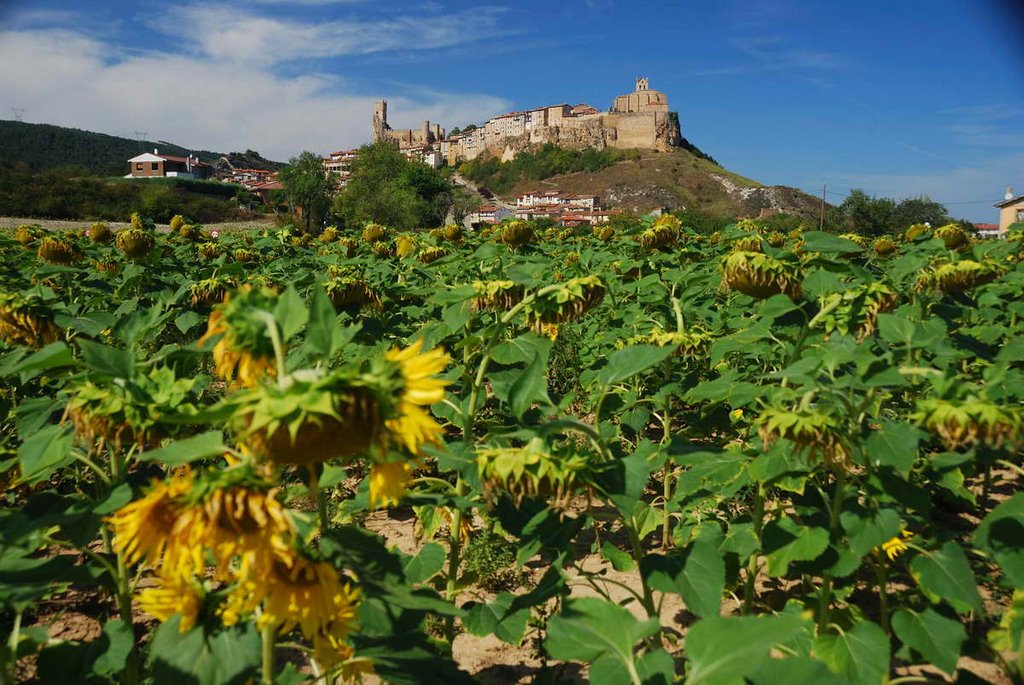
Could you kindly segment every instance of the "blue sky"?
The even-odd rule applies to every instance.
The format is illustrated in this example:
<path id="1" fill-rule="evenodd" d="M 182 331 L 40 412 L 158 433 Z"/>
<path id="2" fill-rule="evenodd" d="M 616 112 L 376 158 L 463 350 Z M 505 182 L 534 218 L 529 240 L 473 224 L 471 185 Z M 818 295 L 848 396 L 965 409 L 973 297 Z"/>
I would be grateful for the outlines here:
<path id="1" fill-rule="evenodd" d="M 308 149 L 323 153 L 367 142 L 372 100 L 387 97 L 394 127 L 415 125 L 426 118 L 448 127 L 481 121 L 503 111 L 559 102 L 587 102 L 603 110 L 640 75 L 648 76 L 680 115 L 684 135 L 731 170 L 766 183 L 792 185 L 818 194 L 824 181 L 834 203 L 852 188 L 898 198 L 926 194 L 946 204 L 954 215 L 990 223 L 1007 184 L 1024 193 L 1024 26 L 1013 0 L 864 0 L 846 3 L 803 0 L 580 0 L 477 3 L 381 0 L 208 0 L 179 2 L 0 0 L 0 117 L 10 117 L 10 107 L 25 108 L 25 121 L 53 123 L 132 137 L 138 129 L 153 138 L 212 150 L 254 149 L 281 160 Z"/>

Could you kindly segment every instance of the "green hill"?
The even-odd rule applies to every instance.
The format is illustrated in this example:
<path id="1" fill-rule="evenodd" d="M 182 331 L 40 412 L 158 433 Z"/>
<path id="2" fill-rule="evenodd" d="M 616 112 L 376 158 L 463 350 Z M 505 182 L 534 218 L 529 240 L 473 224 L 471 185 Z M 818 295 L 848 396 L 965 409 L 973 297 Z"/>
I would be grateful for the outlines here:
<path id="1" fill-rule="evenodd" d="M 283 165 L 263 158 L 252 150 L 241 153 L 228 153 L 190 149 L 163 141 L 143 141 L 53 125 L 0 120 L 0 164 L 24 163 L 33 171 L 78 165 L 96 175 L 122 175 L 127 172 L 126 160 L 136 155 L 157 148 L 163 154 L 183 156 L 190 152 L 199 156 L 202 161 L 211 163 L 222 157 L 227 157 L 234 165 L 275 170 Z"/>

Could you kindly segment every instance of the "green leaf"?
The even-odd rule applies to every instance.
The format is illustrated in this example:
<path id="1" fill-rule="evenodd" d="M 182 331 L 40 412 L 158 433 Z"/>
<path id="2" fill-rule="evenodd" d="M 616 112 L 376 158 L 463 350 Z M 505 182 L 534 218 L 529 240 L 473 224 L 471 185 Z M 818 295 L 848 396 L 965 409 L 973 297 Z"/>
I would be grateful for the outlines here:
<path id="1" fill-rule="evenodd" d="M 636 568 L 636 564 L 632 556 L 614 545 L 609 541 L 605 541 L 602 546 L 601 551 L 601 555 L 610 562 L 612 566 L 616 571 L 623 572 L 630 572 Z"/>
<path id="2" fill-rule="evenodd" d="M 811 231 L 803 234 L 804 245 L 803 249 L 809 252 L 832 253 L 854 253 L 861 252 L 864 250 L 853 241 L 820 231 Z"/>
<path id="3" fill-rule="evenodd" d="M 980 549 L 991 552 L 1000 565 L 1008 580 L 1017 588 L 1024 588 L 1024 493 L 1016 493 L 993 509 L 978 527 L 975 533 L 975 543 Z"/>
<path id="4" fill-rule="evenodd" d="M 674 351 L 671 346 L 661 347 L 650 345 L 637 345 L 618 350 L 609 357 L 607 365 L 598 373 L 598 379 L 602 385 L 606 386 L 622 381 L 646 370 L 667 358 Z"/>
<path id="5" fill-rule="evenodd" d="M 306 344 L 317 354 L 325 358 L 329 357 L 333 351 L 334 332 L 337 327 L 335 310 L 323 287 L 317 284 L 313 289 L 310 299 L 309 314 L 309 319 L 306 336 Z"/>
<path id="6" fill-rule="evenodd" d="M 688 549 L 675 551 L 667 555 L 649 554 L 641 562 L 641 572 L 647 579 L 652 589 L 664 592 L 676 592 L 682 596 L 689 610 L 700 617 L 719 615 L 725 580 L 725 568 L 724 561 L 716 546 L 709 542 L 697 539 Z"/>
<path id="7" fill-rule="evenodd" d="M 80 339 L 78 343 L 82 353 L 83 362 L 89 369 L 102 374 L 125 379 L 130 378 L 135 367 L 135 357 L 128 352 L 97 343 L 87 339 Z"/>
<path id="8" fill-rule="evenodd" d="M 111 676 L 123 670 L 127 657 L 134 645 L 134 637 L 130 627 L 120 620 L 111 620 L 105 624 L 100 635 L 91 641 L 83 643 L 62 641 L 49 645 L 40 652 L 38 662 L 40 681 L 50 683 L 93 683 L 104 682 L 91 676 Z"/>
<path id="9" fill-rule="evenodd" d="M 770 659 L 763 663 L 758 672 L 748 676 L 749 681 L 754 685 L 849 685 L 849 681 L 834 673 L 822 662 L 806 657 L 793 657 L 781 659 Z"/>
<path id="10" fill-rule="evenodd" d="M 787 573 L 790 563 L 800 561 L 810 561 L 818 558 L 829 547 L 829 531 L 823 528 L 802 526 L 790 517 L 783 516 L 782 518 L 765 526 L 763 537 L 765 554 L 768 562 L 766 571 L 769 577 L 780 577 Z"/>
<path id="11" fill-rule="evenodd" d="M 138 458 L 141 461 L 157 461 L 169 465 L 187 464 L 200 459 L 222 455 L 226 449 L 221 431 L 210 431 L 189 438 L 175 441 L 163 447 L 141 453 Z"/>
<path id="12" fill-rule="evenodd" d="M 879 335 L 887 342 L 895 344 L 901 343 L 907 346 L 913 346 L 916 329 L 914 323 L 902 316 L 896 314 L 884 313 L 880 313 L 877 318 L 878 328 Z"/>
<path id="13" fill-rule="evenodd" d="M 550 619 L 545 644 L 548 654 L 553 658 L 563 660 L 578 660 L 591 662 L 603 656 L 613 657 L 625 665 L 632 665 L 634 661 L 634 646 L 640 640 L 654 634 L 660 628 L 657 618 L 639 622 L 627 609 L 601 599 L 585 598 L 568 599 L 562 612 Z"/>
<path id="14" fill-rule="evenodd" d="M 975 577 L 963 549 L 956 542 L 947 541 L 940 550 L 918 554 L 910 563 L 910 572 L 924 593 L 934 604 L 944 599 L 959 612 L 973 611 L 979 614 L 984 614 L 982 599 L 979 593 Z"/>
<path id="15" fill-rule="evenodd" d="M 966 630 L 961 622 L 944 617 L 930 608 L 926 608 L 922 613 L 907 609 L 898 610 L 892 617 L 892 628 L 899 639 L 946 673 L 953 674 L 963 645 L 967 638 Z"/>
<path id="16" fill-rule="evenodd" d="M 244 685 L 254 679 L 261 663 L 261 643 L 258 631 L 248 623 L 208 633 L 201 626 L 184 633 L 179 632 L 180 616 L 175 615 L 158 627 L 150 641 L 149 656 L 154 685 Z"/>
<path id="17" fill-rule="evenodd" d="M 885 542 L 900 534 L 901 522 L 899 514 L 894 509 L 882 509 L 872 516 L 865 512 L 844 511 L 840 517 L 843 528 L 847 534 L 851 551 L 859 557 L 862 557 L 873 549 L 879 547 Z"/>
<path id="18" fill-rule="evenodd" d="M 298 294 L 293 285 L 289 284 L 286 290 L 279 298 L 273 313 L 275 319 L 280 327 L 283 341 L 287 341 L 300 331 L 309 319 L 309 312 L 304 301 Z"/>
<path id="19" fill-rule="evenodd" d="M 174 318 L 174 326 L 183 334 L 189 331 L 198 324 L 206 320 L 203 316 L 193 311 L 186 311 Z"/>
<path id="20" fill-rule="evenodd" d="M 550 402 L 547 398 L 547 381 L 544 363 L 540 356 L 536 356 L 512 384 L 509 393 L 509 404 L 514 416 L 519 418 L 529 409 L 535 401 L 545 401 Z"/>
<path id="21" fill-rule="evenodd" d="M 40 371 L 75 365 L 75 359 L 71 349 L 64 341 L 58 341 L 50 344 L 36 351 L 14 366 L 13 371 L 24 374 L 31 371 Z"/>
<path id="22" fill-rule="evenodd" d="M 482 636 L 493 634 L 501 640 L 510 644 L 517 645 L 525 632 L 531 613 L 529 607 L 516 610 L 511 610 L 515 598 L 511 593 L 501 592 L 492 603 L 471 603 L 464 607 L 466 612 L 461 622 L 469 632 L 475 635 Z"/>
<path id="23" fill-rule="evenodd" d="M 770 657 L 770 650 L 776 645 L 788 642 L 803 629 L 806 620 L 796 614 L 758 617 L 751 616 L 735 617 L 712 616 L 703 619 L 693 625 L 687 634 L 685 645 L 690 662 L 688 672 L 687 685 L 735 685 L 747 677 L 757 674 Z"/>
<path id="24" fill-rule="evenodd" d="M 102 675 L 118 673 L 124 668 L 128 656 L 134 645 L 134 635 L 131 627 L 122 620 L 117 619 L 107 621 L 103 628 L 103 635 L 107 642 L 107 648 L 98 657 L 92 666 L 93 672 Z"/>
<path id="25" fill-rule="evenodd" d="M 49 425 L 25 440 L 18 448 L 17 452 L 23 480 L 31 484 L 46 480 L 55 470 L 73 460 L 71 452 L 73 441 L 73 433 L 70 427 L 65 425 Z"/>
<path id="26" fill-rule="evenodd" d="M 828 665 L 831 670 L 846 677 L 855 685 L 882 685 L 889 671 L 890 655 L 889 640 L 879 626 L 871 622 L 860 622 L 847 632 L 822 634 L 816 639 L 814 649 L 818 658 Z"/>
<path id="27" fill-rule="evenodd" d="M 906 479 L 917 458 L 919 441 L 923 437 L 923 433 L 915 427 L 909 424 L 901 422 L 884 421 L 880 429 L 871 433 L 865 444 L 864 453 L 870 456 L 874 465 L 882 465 L 891 466 Z"/>
<path id="28" fill-rule="evenodd" d="M 419 584 L 425 582 L 441 570 L 446 559 L 446 551 L 442 545 L 433 542 L 424 545 L 416 556 L 410 558 L 405 564 L 404 570 L 407 581 L 412 584 Z"/>

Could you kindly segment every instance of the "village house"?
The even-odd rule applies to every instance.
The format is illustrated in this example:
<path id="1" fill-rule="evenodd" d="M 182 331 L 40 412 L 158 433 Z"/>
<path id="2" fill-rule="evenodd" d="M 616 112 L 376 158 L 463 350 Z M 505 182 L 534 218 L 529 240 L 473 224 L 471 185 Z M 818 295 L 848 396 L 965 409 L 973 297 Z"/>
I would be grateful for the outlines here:
<path id="1" fill-rule="evenodd" d="M 498 205 L 482 205 L 478 209 L 467 216 L 465 222 L 473 228 L 478 228 L 482 226 L 497 224 L 504 220 L 513 216 L 511 211 Z"/>
<path id="2" fill-rule="evenodd" d="M 180 178 L 201 179 L 209 178 L 212 174 L 213 169 L 211 165 L 201 162 L 197 156 L 182 157 L 159 154 L 158 149 L 154 149 L 152 153 L 143 153 L 128 160 L 129 172 L 124 178 L 176 177 Z"/>
<path id="3" fill-rule="evenodd" d="M 999 208 L 1000 212 L 998 228 L 1000 235 L 1005 234 L 1011 224 L 1020 222 L 1024 222 L 1024 195 L 1014 195 L 1012 187 L 1008 187 L 1003 202 L 998 203 L 994 206 Z"/>

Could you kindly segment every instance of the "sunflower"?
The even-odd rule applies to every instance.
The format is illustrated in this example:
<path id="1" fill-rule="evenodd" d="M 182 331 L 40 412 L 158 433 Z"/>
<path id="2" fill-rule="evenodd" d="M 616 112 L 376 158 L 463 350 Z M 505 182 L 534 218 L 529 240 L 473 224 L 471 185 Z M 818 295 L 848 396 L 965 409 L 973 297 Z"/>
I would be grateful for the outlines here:
<path id="1" fill-rule="evenodd" d="M 334 567 L 327 563 L 311 561 L 291 549 L 277 552 L 271 565 L 257 573 L 251 573 L 252 568 L 245 568 L 221 609 L 221 617 L 225 625 L 232 625 L 261 605 L 263 610 L 257 621 L 258 627 L 277 626 L 279 634 L 285 634 L 298 627 L 305 638 L 314 641 L 320 639 L 339 652 L 343 642 L 356 626 L 360 594 L 358 587 L 343 581 Z"/>
<path id="2" fill-rule="evenodd" d="M 115 246 L 127 256 L 133 259 L 139 259 L 146 256 L 155 246 L 155 239 L 149 232 L 140 227 L 136 227 L 133 214 L 133 219 L 132 228 L 120 231 L 116 234 L 115 241 Z"/>
<path id="3" fill-rule="evenodd" d="M 143 560 L 154 567 L 164 558 L 173 537 L 176 525 L 183 508 L 183 497 L 191 491 L 194 480 L 191 471 L 186 469 L 166 480 L 154 479 L 148 492 L 144 497 L 126 505 L 106 519 L 113 532 L 113 549 L 121 555 L 129 566 Z M 163 568 L 173 567 L 165 562 Z"/>
<path id="4" fill-rule="evenodd" d="M 110 242 L 113 238 L 113 233 L 107 224 L 103 222 L 95 222 L 88 228 L 87 233 L 88 237 L 92 242 L 105 244 Z"/>
<path id="5" fill-rule="evenodd" d="M 0 340 L 12 345 L 23 345 L 34 348 L 38 348 L 55 341 L 61 337 L 61 331 L 52 321 L 48 312 L 41 303 L 39 297 L 34 295 L 26 296 L 16 293 L 0 293 Z"/>
<path id="6" fill-rule="evenodd" d="M 500 229 L 500 234 L 497 241 L 510 247 L 510 249 L 515 250 L 528 244 L 535 241 L 536 237 L 533 227 L 525 221 L 515 220 L 503 225 Z"/>
<path id="7" fill-rule="evenodd" d="M 208 329 L 198 342 L 200 346 L 217 335 L 221 336 L 213 350 L 216 375 L 228 381 L 236 380 L 243 387 L 255 386 L 263 377 L 275 375 L 274 349 L 266 324 L 259 314 L 273 311 L 277 300 L 277 294 L 266 288 L 258 289 L 244 286 L 232 296 L 227 294 L 222 304 L 217 305 L 209 318 Z"/>
<path id="8" fill-rule="evenodd" d="M 391 507 L 397 505 L 404 495 L 414 467 L 410 462 L 402 460 L 392 461 L 372 464 L 369 475 L 369 498 L 371 507 Z"/>
<path id="9" fill-rule="evenodd" d="M 796 445 L 796 453 L 805 452 L 810 462 L 821 456 L 826 466 L 843 465 L 848 461 L 849 452 L 843 443 L 841 429 L 837 421 L 827 414 L 814 410 L 801 408 L 791 411 L 768 407 L 762 411 L 757 420 L 760 436 L 766 450 L 778 438 L 787 439 Z"/>
<path id="10" fill-rule="evenodd" d="M 418 260 L 422 263 L 427 264 L 431 263 L 447 255 L 444 249 L 436 247 L 428 247 L 418 254 Z"/>
<path id="11" fill-rule="evenodd" d="M 535 332 L 541 334 L 543 324 L 556 324 L 565 323 L 576 319 L 601 303 L 605 293 L 605 286 L 597 275 L 589 275 L 570 279 L 564 283 L 536 295 L 532 301 L 526 303 L 525 310 L 528 323 Z"/>
<path id="12" fill-rule="evenodd" d="M 68 241 L 60 238 L 50 237 L 45 237 L 40 243 L 37 254 L 39 259 L 49 264 L 56 265 L 70 265 L 77 259 L 78 253 L 74 246 Z"/>
<path id="13" fill-rule="evenodd" d="M 552 497 L 556 503 L 564 503 L 573 492 L 584 484 L 589 461 L 585 455 L 551 450 L 540 439 L 534 438 L 524 447 L 481 448 L 477 452 L 477 469 L 486 493 L 490 496 L 503 492 L 509 494 L 519 503 L 526 497 Z"/>
<path id="14" fill-rule="evenodd" d="M 402 386 L 397 406 L 397 416 L 387 419 L 385 423 L 388 433 L 405 447 L 411 454 L 418 455 L 423 444 L 437 444 L 443 429 L 423 407 L 427 407 L 444 399 L 444 388 L 448 382 L 433 378 L 446 367 L 450 358 L 441 347 L 422 353 L 422 341 L 418 340 L 405 349 L 393 348 L 385 354 L 385 360 L 397 364 Z"/>
<path id="15" fill-rule="evenodd" d="M 171 573 L 162 573 L 156 576 L 157 586 L 143 589 L 136 597 L 140 608 L 145 612 L 164 622 L 177 613 L 181 617 L 179 627 L 181 633 L 187 632 L 195 626 L 202 606 L 202 595 L 199 583 L 194 577 Z"/>
<path id="16" fill-rule="evenodd" d="M 174 532 L 175 543 L 187 549 L 210 548 L 217 565 L 216 578 L 226 580 L 232 577 L 232 562 L 239 557 L 242 565 L 256 572 L 267 568 L 273 561 L 274 553 L 289 550 L 295 535 L 295 528 L 281 503 L 277 500 L 278 488 L 265 489 L 262 484 L 241 483 L 222 487 L 216 487 L 195 504 L 183 511 L 176 524 Z"/>
<path id="17" fill-rule="evenodd" d="M 371 244 L 383 241 L 387 239 L 387 229 L 383 226 L 374 223 L 366 224 L 361 236 L 364 243 Z"/>
<path id="18" fill-rule="evenodd" d="M 803 295 L 799 270 L 793 263 L 785 262 L 760 252 L 742 250 L 733 252 L 723 260 L 722 283 L 723 287 L 741 292 L 757 299 L 763 299 L 782 292 L 795 300 Z"/>
<path id="19" fill-rule="evenodd" d="M 878 551 L 884 552 L 891 562 L 899 556 L 905 552 L 910 548 L 906 541 L 913 537 L 914 534 L 902 528 L 900 535 L 892 538 L 882 544 Z"/>

